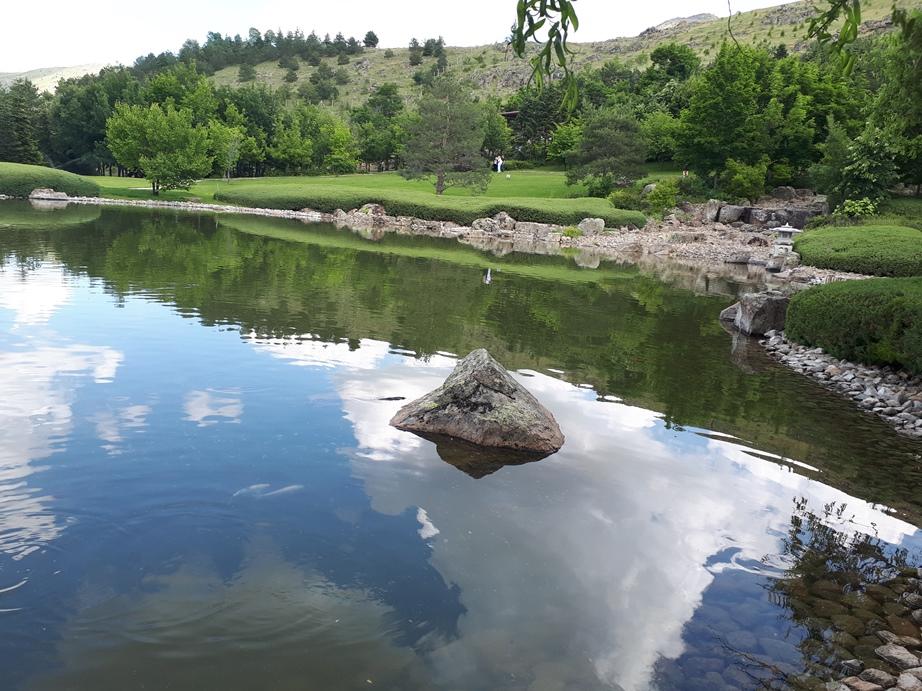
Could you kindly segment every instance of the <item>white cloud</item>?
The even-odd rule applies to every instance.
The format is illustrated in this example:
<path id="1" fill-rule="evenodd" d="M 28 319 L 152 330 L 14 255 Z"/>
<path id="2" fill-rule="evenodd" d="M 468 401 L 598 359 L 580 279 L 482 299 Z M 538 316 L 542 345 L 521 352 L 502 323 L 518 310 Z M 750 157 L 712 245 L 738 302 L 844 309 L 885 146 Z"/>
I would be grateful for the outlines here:
<path id="1" fill-rule="evenodd" d="M 82 379 L 92 375 L 98 382 L 102 371 L 110 380 L 122 359 L 122 354 L 109 348 L 79 345 L 63 347 L 41 347 L 0 353 L 0 523 L 5 527 L 0 533 L 0 550 L 20 559 L 56 538 L 62 528 L 53 514 L 46 509 L 52 498 L 29 486 L 26 478 L 41 469 L 34 462 L 48 457 L 65 445 L 73 425 L 72 400 L 74 391 Z"/>
<path id="2" fill-rule="evenodd" d="M 33 326 L 46 323 L 58 309 L 71 299 L 72 290 L 69 280 L 59 267 L 45 266 L 29 271 L 27 276 L 20 273 L 12 262 L 0 266 L 0 308 L 14 311 L 14 326 Z"/>
<path id="3" fill-rule="evenodd" d="M 244 407 L 239 390 L 234 389 L 218 391 L 209 389 L 210 390 L 194 390 L 187 393 L 184 402 L 185 420 L 196 423 L 200 428 L 214 425 L 220 422 L 239 423 L 242 415 Z"/>

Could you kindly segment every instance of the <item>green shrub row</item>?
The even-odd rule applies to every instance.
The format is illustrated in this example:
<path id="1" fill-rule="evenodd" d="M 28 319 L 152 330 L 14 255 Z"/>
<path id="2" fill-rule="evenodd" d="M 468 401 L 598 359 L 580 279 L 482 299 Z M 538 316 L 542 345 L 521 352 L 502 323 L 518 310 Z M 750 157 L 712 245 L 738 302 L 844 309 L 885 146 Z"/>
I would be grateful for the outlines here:
<path id="1" fill-rule="evenodd" d="M 805 264 L 823 268 L 881 276 L 922 276 L 922 231 L 900 226 L 864 225 L 863 226 L 825 227 L 807 231 L 795 243 L 795 249 L 801 256 Z"/>
<path id="2" fill-rule="evenodd" d="M 836 357 L 872 364 L 889 364 L 901 366 L 916 374 L 922 374 L 922 277 L 909 278 L 886 278 L 839 282 L 815 287 L 797 294 L 791 300 L 787 314 L 785 330 L 788 337 L 804 345 L 822 348 Z"/>
<path id="3" fill-rule="evenodd" d="M 602 218 L 609 227 L 632 226 L 642 227 L 646 221 L 644 214 L 636 211 L 617 209 L 605 200 L 589 198 L 565 199 L 535 198 L 505 198 L 446 196 L 442 197 L 421 193 L 328 186 L 254 186 L 248 187 L 240 185 L 214 194 L 218 200 L 246 206 L 292 210 L 309 208 L 330 214 L 337 209 L 352 210 L 368 203 L 382 204 L 390 215 L 410 216 L 427 220 L 451 221 L 463 225 L 470 225 L 475 219 L 506 211 L 516 220 L 567 225 L 573 225 L 588 217 Z"/>
<path id="4" fill-rule="evenodd" d="M 60 192 L 64 192 L 71 196 L 98 196 L 100 189 L 96 183 L 81 176 L 68 172 L 46 167 L 4 162 L 0 162 L 0 194 L 16 197 L 28 197 L 33 190 L 39 188 L 50 188 Z"/>

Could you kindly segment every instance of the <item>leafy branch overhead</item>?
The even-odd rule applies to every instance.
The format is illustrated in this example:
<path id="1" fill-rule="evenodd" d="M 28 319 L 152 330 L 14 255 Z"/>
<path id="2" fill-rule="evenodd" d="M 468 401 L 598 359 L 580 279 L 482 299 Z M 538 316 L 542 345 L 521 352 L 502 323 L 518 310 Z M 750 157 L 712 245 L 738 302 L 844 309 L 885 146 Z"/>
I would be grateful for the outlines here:
<path id="1" fill-rule="evenodd" d="M 567 86 L 564 102 L 569 108 L 576 104 L 577 86 L 571 70 L 568 56 L 572 53 L 567 44 L 568 37 L 571 30 L 578 31 L 579 23 L 574 5 L 576 0 L 518 0 L 516 21 L 512 26 L 510 44 L 517 57 L 525 57 L 529 42 L 535 42 L 540 46 L 537 53 L 530 60 L 533 69 L 532 78 L 539 87 L 543 86 L 545 78 L 551 76 L 557 67 L 562 68 Z"/>

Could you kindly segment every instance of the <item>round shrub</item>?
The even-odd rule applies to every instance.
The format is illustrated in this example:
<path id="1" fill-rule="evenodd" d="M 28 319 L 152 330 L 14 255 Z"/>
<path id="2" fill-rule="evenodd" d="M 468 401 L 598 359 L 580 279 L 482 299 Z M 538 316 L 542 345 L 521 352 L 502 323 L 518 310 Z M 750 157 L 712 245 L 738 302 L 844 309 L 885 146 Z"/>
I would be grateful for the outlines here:
<path id="1" fill-rule="evenodd" d="M 828 227 L 806 231 L 795 243 L 795 249 L 801 256 L 804 263 L 816 267 L 881 276 L 922 276 L 922 231 L 908 227 L 867 225 L 863 226 Z"/>
<path id="2" fill-rule="evenodd" d="M 33 190 L 39 188 L 47 188 L 66 193 L 70 196 L 98 196 L 100 191 L 99 186 L 91 180 L 75 174 L 47 167 L 4 162 L 0 162 L 0 194 L 16 197 L 28 197 Z"/>
<path id="3" fill-rule="evenodd" d="M 922 277 L 909 278 L 885 278 L 838 282 L 815 287 L 797 294 L 792 298 L 788 309 L 785 327 L 788 338 L 808 346 L 819 347 L 837 357 L 869 364 L 889 364 L 901 366 L 916 374 L 922 373 Z"/>

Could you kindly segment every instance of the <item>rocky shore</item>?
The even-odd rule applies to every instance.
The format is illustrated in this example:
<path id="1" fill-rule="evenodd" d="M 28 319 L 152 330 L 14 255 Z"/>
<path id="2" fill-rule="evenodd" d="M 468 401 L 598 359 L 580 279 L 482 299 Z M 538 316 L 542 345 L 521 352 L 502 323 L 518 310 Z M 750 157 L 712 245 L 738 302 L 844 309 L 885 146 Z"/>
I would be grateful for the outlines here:
<path id="1" fill-rule="evenodd" d="M 685 205 L 660 223 L 649 222 L 643 229 L 632 227 L 606 228 L 603 219 L 587 218 L 574 227 L 517 220 L 502 212 L 491 218 L 476 219 L 469 227 L 449 222 L 390 215 L 381 205 L 367 204 L 359 209 L 326 213 L 310 209 L 286 210 L 195 202 L 76 197 L 41 188 L 30 195 L 30 200 L 57 203 L 129 207 L 226 214 L 241 214 L 297 220 L 307 223 L 328 222 L 340 227 L 370 234 L 389 232 L 447 238 L 474 246 L 542 254 L 555 254 L 564 249 L 584 250 L 588 256 L 602 259 L 635 261 L 645 256 L 687 262 L 712 262 L 765 267 L 772 259 L 772 240 L 780 219 L 822 212 L 822 202 L 797 200 L 779 201 L 764 207 L 732 207 L 715 201 L 698 205 Z M 773 283 L 791 282 L 810 284 L 857 277 L 798 265 L 795 254 L 772 278 Z"/>
<path id="2" fill-rule="evenodd" d="M 878 367 L 858 364 L 836 358 L 826 353 L 820 348 L 809 348 L 787 340 L 783 332 L 770 330 L 760 342 L 772 356 L 789 367 L 817 381 L 824 386 L 852 399 L 864 411 L 878 416 L 896 428 L 899 432 L 913 437 L 922 438 L 922 377 L 912 376 L 906 371 L 896 371 L 889 367 Z"/>
<path id="3" fill-rule="evenodd" d="M 855 657 L 840 661 L 840 679 L 822 684 L 805 684 L 807 688 L 825 689 L 825 691 L 882 691 L 889 688 L 898 691 L 922 691 L 922 642 L 918 628 L 922 621 L 922 569 L 906 569 L 904 573 L 882 583 L 861 584 L 860 588 L 839 596 L 839 601 L 826 600 L 827 609 L 842 612 L 831 617 L 831 640 L 836 639 L 840 655 L 854 653 Z"/>

